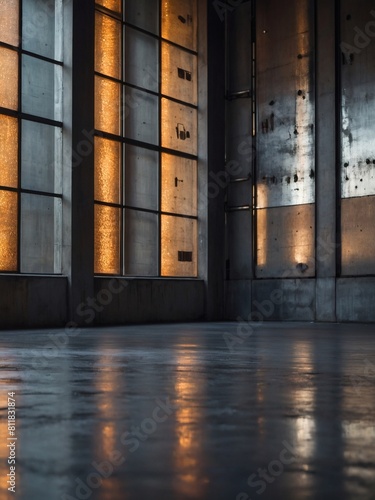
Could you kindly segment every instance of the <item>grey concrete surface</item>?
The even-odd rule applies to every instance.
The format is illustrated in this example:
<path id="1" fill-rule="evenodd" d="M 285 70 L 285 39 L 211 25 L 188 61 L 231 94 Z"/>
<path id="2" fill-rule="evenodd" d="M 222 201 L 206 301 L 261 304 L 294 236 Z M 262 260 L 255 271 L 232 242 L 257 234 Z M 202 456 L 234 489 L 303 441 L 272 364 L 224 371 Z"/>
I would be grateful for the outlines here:
<path id="1" fill-rule="evenodd" d="M 297 500 L 372 499 L 375 491 L 375 347 L 373 326 L 299 323 L 272 323 L 264 324 L 213 323 L 101 328 L 65 332 L 61 330 L 1 332 L 0 498 L 23 500 L 61 500 L 84 499 L 102 500 L 191 499 L 247 500 L 251 498 Z M 7 494 L 5 481 L 7 472 L 7 394 L 16 391 L 16 494 Z"/>

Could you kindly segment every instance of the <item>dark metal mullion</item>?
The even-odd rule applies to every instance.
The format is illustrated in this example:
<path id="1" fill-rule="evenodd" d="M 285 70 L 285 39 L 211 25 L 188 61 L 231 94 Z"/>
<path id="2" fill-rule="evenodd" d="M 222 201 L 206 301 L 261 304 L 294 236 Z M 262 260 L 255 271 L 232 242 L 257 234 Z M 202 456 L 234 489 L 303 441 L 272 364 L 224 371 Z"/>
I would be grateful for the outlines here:
<path id="1" fill-rule="evenodd" d="M 160 37 L 161 41 L 172 45 L 175 47 L 192 55 L 198 56 L 198 51 L 196 51 L 192 49 L 190 49 L 179 44 L 170 40 Z"/>
<path id="2" fill-rule="evenodd" d="M 19 114 L 21 118 L 21 119 L 29 121 L 43 124 L 55 127 L 63 128 L 63 122 L 58 121 L 29 114 L 20 112 Z"/>
<path id="3" fill-rule="evenodd" d="M 62 67 L 64 66 L 64 63 L 61 61 L 56 60 L 39 54 L 25 50 L 21 50 L 23 54 L 33 58 L 37 59 L 56 65 Z"/>
<path id="4" fill-rule="evenodd" d="M 257 229 L 257 169 L 257 154 L 253 154 L 257 152 L 257 125 L 258 121 L 257 112 L 257 99 L 256 84 L 257 80 L 256 76 L 257 64 L 257 46 L 256 9 L 255 0 L 252 0 L 251 13 L 251 36 L 252 40 L 251 71 L 252 109 L 252 137 L 253 141 L 252 176 L 253 181 L 252 182 L 253 191 L 252 195 L 253 211 L 253 235 L 252 239 L 253 243 L 252 270 L 253 279 L 256 279 L 257 257 L 257 242 L 258 238 Z"/>
<path id="5" fill-rule="evenodd" d="M 19 36 L 18 67 L 18 166 L 17 164 L 18 170 L 17 189 L 18 193 L 17 198 L 17 211 L 18 209 L 17 218 L 17 272 L 21 273 L 21 207 L 22 209 L 21 200 L 21 178 L 22 174 L 21 167 L 22 156 L 21 158 L 22 134 L 22 33 L 23 25 L 22 21 L 23 11 L 22 0 L 19 0 L 19 18 L 18 22 Z"/>
<path id="6" fill-rule="evenodd" d="M 121 38 L 122 36 L 121 45 L 121 87 L 120 110 L 120 122 L 121 144 L 120 178 L 119 180 L 120 184 L 121 220 L 121 233 L 120 235 L 121 255 L 120 267 L 122 276 L 126 275 L 125 263 L 126 261 L 127 243 L 125 235 L 126 233 L 126 210 L 125 206 L 126 200 L 126 188 L 125 184 L 127 179 L 126 172 L 127 167 L 125 162 L 126 156 L 125 152 L 126 148 L 126 145 L 124 141 L 125 133 L 125 120 L 124 116 L 125 102 L 125 86 L 124 84 L 126 72 L 125 47 L 126 40 L 125 31 L 125 25 L 124 21 L 125 15 L 125 0 L 123 0 L 121 6 L 122 10 L 121 15 Z"/>
<path id="7" fill-rule="evenodd" d="M 158 171 L 158 265 L 157 274 L 160 278 L 162 274 L 162 210 L 161 212 L 162 206 L 162 93 L 161 95 L 162 87 L 162 41 L 161 37 L 162 31 L 162 1 L 159 0 L 159 28 L 158 39 L 159 61 L 158 60 L 159 68 L 159 80 L 158 84 L 159 98 L 159 107 L 158 111 L 159 117 L 159 129 L 158 134 L 159 138 Z"/>
<path id="8" fill-rule="evenodd" d="M 335 42 L 336 53 L 335 57 L 336 71 L 335 69 L 336 76 L 335 91 L 336 111 L 335 135 L 336 141 L 336 232 L 336 277 L 342 277 L 342 231 L 341 227 L 342 201 L 342 189 L 341 185 L 342 173 L 342 149 L 341 138 L 342 116 L 342 56 L 340 48 L 341 38 L 341 0 L 335 0 Z"/>

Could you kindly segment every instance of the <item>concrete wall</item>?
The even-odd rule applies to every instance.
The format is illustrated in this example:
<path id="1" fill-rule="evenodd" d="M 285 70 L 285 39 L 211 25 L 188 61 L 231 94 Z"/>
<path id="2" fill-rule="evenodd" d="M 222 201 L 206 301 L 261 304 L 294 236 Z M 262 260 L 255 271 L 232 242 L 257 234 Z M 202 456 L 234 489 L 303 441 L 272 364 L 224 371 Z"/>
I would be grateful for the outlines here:
<path id="1" fill-rule="evenodd" d="M 281 3 L 275 0 L 253 0 L 256 7 L 256 31 L 257 57 L 256 66 L 257 146 L 253 181 L 255 197 L 254 206 L 254 250 L 248 243 L 248 228 L 243 221 L 237 225 L 229 220 L 227 224 L 228 255 L 231 261 L 228 267 L 226 286 L 226 315 L 228 319 L 247 318 L 255 320 L 358 321 L 372 323 L 375 319 L 373 303 L 375 296 L 375 219 L 374 214 L 375 180 L 373 140 L 375 117 L 374 91 L 375 16 L 371 1 L 344 0 L 334 3 L 323 0 Z M 232 108 L 228 125 L 244 130 L 250 114 Z M 228 65 L 228 80 L 249 78 L 250 58 L 241 57 L 242 71 L 241 76 Z M 239 19 L 232 11 L 227 35 L 236 39 L 236 32 L 242 31 L 243 17 Z M 252 258 L 253 249 L 255 266 L 253 275 L 243 264 Z M 227 131 L 228 150 L 233 149 L 233 134 Z M 252 45 L 244 38 L 249 55 Z"/>

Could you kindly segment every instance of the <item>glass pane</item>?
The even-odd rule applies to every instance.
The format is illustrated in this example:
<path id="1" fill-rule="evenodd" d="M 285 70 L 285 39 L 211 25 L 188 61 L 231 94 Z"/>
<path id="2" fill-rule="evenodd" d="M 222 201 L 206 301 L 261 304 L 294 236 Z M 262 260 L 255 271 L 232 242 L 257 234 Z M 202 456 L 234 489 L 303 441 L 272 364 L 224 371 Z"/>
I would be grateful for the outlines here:
<path id="1" fill-rule="evenodd" d="M 122 0 L 96 0 L 96 4 L 100 5 L 106 8 L 115 12 L 119 13 L 121 12 L 121 8 Z"/>
<path id="2" fill-rule="evenodd" d="M 60 66 L 32 57 L 24 55 L 22 58 L 22 68 L 23 72 L 22 79 L 22 112 L 58 121 L 61 121 L 62 93 L 62 69 Z"/>
<path id="3" fill-rule="evenodd" d="M 23 0 L 22 5 L 22 15 L 23 19 L 22 38 L 23 48 L 30 52 L 34 53 L 57 60 L 61 60 L 62 54 L 62 0 L 49 0 L 48 2 L 37 0 Z"/>
<path id="4" fill-rule="evenodd" d="M 120 106 L 121 84 L 112 81 L 98 76 L 95 76 L 95 129 L 103 131 L 116 135 L 120 135 Z"/>
<path id="5" fill-rule="evenodd" d="M 125 118 L 125 137 L 148 143 L 154 144 L 158 144 L 158 99 L 156 96 L 143 92 L 139 90 L 126 87 L 124 118 Z"/>
<path id="6" fill-rule="evenodd" d="M 97 12 L 96 15 L 95 30 L 95 70 L 98 72 L 111 77 L 119 79 L 121 78 L 121 23 L 110 17 Z"/>
<path id="7" fill-rule="evenodd" d="M 162 156 L 162 211 L 167 212 L 196 216 L 197 214 L 197 161 L 177 157 L 172 155 L 164 154 Z"/>
<path id="8" fill-rule="evenodd" d="M 0 107 L 16 110 L 18 107 L 18 54 L 14 51 L 0 47 Z"/>
<path id="9" fill-rule="evenodd" d="M 158 9 L 159 0 L 125 0 L 125 19 L 127 22 L 145 30 L 158 34 L 159 30 L 159 7 Z"/>
<path id="10" fill-rule="evenodd" d="M 0 190 L 0 271 L 17 271 L 17 218 L 18 210 L 17 193 Z"/>
<path id="11" fill-rule="evenodd" d="M 197 154 L 197 110 L 174 102 L 167 99 L 162 99 L 162 121 L 163 125 L 162 130 L 162 146 L 168 148 L 173 149 L 195 155 Z"/>
<path id="12" fill-rule="evenodd" d="M 19 46 L 19 0 L 0 0 L 0 10 L 1 14 L 0 19 L 0 41 L 15 46 Z"/>
<path id="13" fill-rule="evenodd" d="M 21 183 L 23 188 L 60 194 L 62 191 L 62 132 L 61 128 L 24 120 L 22 123 Z"/>
<path id="14" fill-rule="evenodd" d="M 162 253 L 162 276 L 176 276 L 197 277 L 197 221 L 192 219 L 185 219 L 180 217 L 162 216 L 162 239 L 161 243 Z"/>
<path id="15" fill-rule="evenodd" d="M 197 57 L 176 47 L 164 42 L 162 45 L 162 94 L 187 102 L 191 104 L 197 105 Z"/>
<path id="16" fill-rule="evenodd" d="M 155 276 L 158 272 L 158 216 L 154 214 L 130 210 L 126 210 L 125 221 L 125 240 L 126 244 L 125 251 L 125 273 L 129 275 L 146 276 Z"/>
<path id="17" fill-rule="evenodd" d="M 120 209 L 99 205 L 95 205 L 95 220 L 94 269 L 96 274 L 120 274 Z"/>
<path id="18" fill-rule="evenodd" d="M 196 0 L 171 0 L 163 2 L 162 19 L 162 37 L 195 51 L 197 47 L 197 5 Z"/>
<path id="19" fill-rule="evenodd" d="M 17 187 L 18 179 L 18 122 L 16 118 L 9 117 L 4 115 L 0 115 L 0 186 Z"/>
<path id="20" fill-rule="evenodd" d="M 153 91 L 158 92 L 159 83 L 158 70 L 158 40 L 130 28 L 125 28 L 125 62 L 126 74 L 125 78 L 127 83 L 133 84 Z"/>
<path id="21" fill-rule="evenodd" d="M 158 206 L 158 160 L 159 154 L 158 152 L 127 145 L 125 152 L 125 202 L 127 206 L 157 210 Z"/>
<path id="22" fill-rule="evenodd" d="M 99 137 L 95 137 L 95 200 L 111 203 L 120 203 L 120 173 L 121 151 L 121 143 L 105 139 Z"/>
<path id="23" fill-rule="evenodd" d="M 21 198 L 21 272 L 28 273 L 48 273 L 52 274 L 61 272 L 61 250 L 62 228 L 62 200 L 54 198 L 27 194 L 23 194 Z"/>

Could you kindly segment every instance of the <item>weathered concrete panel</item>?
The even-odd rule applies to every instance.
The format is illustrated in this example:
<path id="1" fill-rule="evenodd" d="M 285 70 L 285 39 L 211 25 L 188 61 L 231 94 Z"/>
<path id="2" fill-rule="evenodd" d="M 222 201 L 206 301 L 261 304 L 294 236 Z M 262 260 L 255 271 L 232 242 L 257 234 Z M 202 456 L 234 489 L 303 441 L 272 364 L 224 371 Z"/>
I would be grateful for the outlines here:
<path id="1" fill-rule="evenodd" d="M 315 114 L 314 91 L 314 29 L 313 2 L 309 0 L 293 0 L 283 3 L 276 0 L 257 0 L 257 103 L 258 116 L 257 153 L 257 207 L 262 208 L 313 203 L 315 199 Z"/>
<path id="2" fill-rule="evenodd" d="M 288 278 L 297 276 L 305 278 L 315 276 L 315 205 L 302 205 L 302 206 L 273 208 L 257 211 L 257 260 L 256 275 L 260 278 L 275 278 L 284 277 Z"/>
<path id="3" fill-rule="evenodd" d="M 315 280 L 289 279 L 283 280 L 261 280 L 253 282 L 252 293 L 252 299 L 253 321 L 313 321 L 315 318 Z"/>
<path id="4" fill-rule="evenodd" d="M 316 280 L 316 320 L 323 322 L 336 322 L 336 282 L 335 278 L 320 278 Z"/>
<path id="5" fill-rule="evenodd" d="M 374 60 L 375 56 L 375 12 L 373 0 L 342 0 L 341 4 L 342 64 L 342 103 L 342 144 L 342 194 L 345 198 L 350 197 L 371 195 L 375 194 L 375 158 L 374 135 L 375 113 L 375 92 L 374 88 L 375 72 Z"/>
<path id="6" fill-rule="evenodd" d="M 226 282 L 226 302 L 225 319 L 235 321 L 240 317 L 245 321 L 251 313 L 251 294 L 252 284 L 251 280 L 233 280 Z"/>
<path id="7" fill-rule="evenodd" d="M 157 279 L 125 279 L 95 278 L 95 298 L 101 310 L 95 312 L 94 324 L 103 324 L 107 325 L 137 323 L 193 321 L 205 319 L 205 286 L 204 281 L 183 279 L 179 280 Z M 89 305 L 83 309 L 89 319 Z M 118 293 L 111 292 L 111 288 L 118 289 Z"/>
<path id="8" fill-rule="evenodd" d="M 60 327 L 65 326 L 68 320 L 67 309 L 67 298 L 68 282 L 66 278 L 62 277 L 7 276 L 3 275 L 0 279 L 0 328 L 27 328 Z"/>
<path id="9" fill-rule="evenodd" d="M 347 199 L 343 199 L 341 209 L 342 221 L 341 225 L 342 237 L 342 275 L 364 275 L 375 274 L 375 195 L 368 197 L 363 197 Z"/>
<path id="10" fill-rule="evenodd" d="M 337 280 L 337 320 L 340 322 L 375 322 L 375 278 L 343 278 Z"/>

